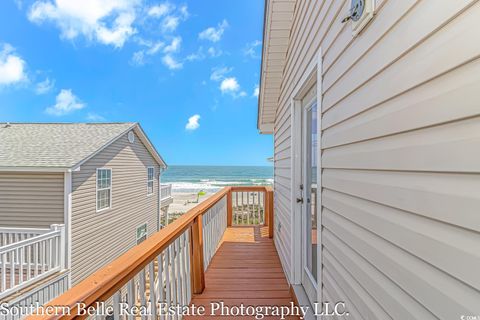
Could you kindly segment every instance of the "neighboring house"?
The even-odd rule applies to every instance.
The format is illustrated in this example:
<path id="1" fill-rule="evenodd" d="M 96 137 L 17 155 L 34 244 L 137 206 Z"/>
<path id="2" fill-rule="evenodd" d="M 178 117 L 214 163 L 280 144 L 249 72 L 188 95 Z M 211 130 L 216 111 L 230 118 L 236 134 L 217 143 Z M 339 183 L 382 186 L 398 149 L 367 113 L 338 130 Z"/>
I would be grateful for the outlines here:
<path id="1" fill-rule="evenodd" d="M 469 310 L 478 310 L 480 299 L 480 105 L 480 1 L 368 1 L 267 0 L 265 19 L 258 122 L 260 132 L 274 135 L 275 191 L 275 243 L 288 279 L 302 304 L 324 301 L 345 301 L 352 319 L 453 319 Z"/>
<path id="2" fill-rule="evenodd" d="M 108 263 L 159 229 L 161 210 L 165 210 L 172 201 L 169 185 L 160 186 L 160 174 L 167 166 L 138 123 L 1 123 L 0 128 L 0 261 L 3 267 L 0 272 L 0 298 L 9 288 L 14 294 L 18 289 L 29 285 L 35 289 L 36 277 L 44 282 L 48 278 L 52 284 L 56 281 L 55 275 L 61 274 L 63 288 L 76 284 L 94 271 Z M 7 269 L 11 260 L 20 265 L 15 270 L 17 278 L 13 283 Z M 34 240 L 41 234 L 48 240 Z M 17 241 L 29 238 L 32 244 Z M 32 270 L 26 271 L 26 263 Z M 34 263 L 38 268 L 30 267 Z"/>

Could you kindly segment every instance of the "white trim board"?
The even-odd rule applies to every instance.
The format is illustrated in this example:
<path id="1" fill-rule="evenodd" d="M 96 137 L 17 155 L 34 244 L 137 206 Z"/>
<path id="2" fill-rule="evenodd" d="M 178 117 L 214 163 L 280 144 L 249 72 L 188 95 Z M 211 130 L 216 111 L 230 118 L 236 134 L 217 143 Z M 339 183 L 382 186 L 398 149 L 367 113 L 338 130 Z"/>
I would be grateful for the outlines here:
<path id="1" fill-rule="evenodd" d="M 70 273 L 71 265 L 72 245 L 71 241 L 72 237 L 71 233 L 72 221 L 72 172 L 64 172 L 64 214 L 65 236 L 65 269 L 69 270 L 68 279 L 68 288 L 70 288 L 72 284 L 71 281 L 71 271 Z"/>

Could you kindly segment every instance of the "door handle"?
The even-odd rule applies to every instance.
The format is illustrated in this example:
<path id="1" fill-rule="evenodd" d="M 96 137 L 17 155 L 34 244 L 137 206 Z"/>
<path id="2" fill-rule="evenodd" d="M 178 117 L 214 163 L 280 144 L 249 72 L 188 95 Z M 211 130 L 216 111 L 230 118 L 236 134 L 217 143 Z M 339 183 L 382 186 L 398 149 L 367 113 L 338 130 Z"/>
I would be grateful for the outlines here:
<path id="1" fill-rule="evenodd" d="M 296 198 L 296 202 L 298 203 L 302 203 L 303 205 L 304 199 L 303 201 L 303 197 L 299 198 Z"/>

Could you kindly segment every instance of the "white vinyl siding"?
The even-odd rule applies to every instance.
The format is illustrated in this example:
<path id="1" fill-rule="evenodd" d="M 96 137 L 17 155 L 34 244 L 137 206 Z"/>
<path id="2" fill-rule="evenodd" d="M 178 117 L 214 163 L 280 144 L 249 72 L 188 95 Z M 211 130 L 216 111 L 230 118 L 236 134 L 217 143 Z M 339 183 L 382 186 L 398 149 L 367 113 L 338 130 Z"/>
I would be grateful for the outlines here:
<path id="1" fill-rule="evenodd" d="M 480 53 L 479 30 L 480 2 L 466 0 L 456 1 L 377 1 L 376 16 L 357 37 L 352 37 L 351 25 L 341 23 L 351 1 L 325 1 L 307 0 L 297 2 L 282 81 L 275 122 L 275 242 L 284 267 L 288 274 L 292 273 L 291 194 L 292 167 L 291 102 L 294 89 L 321 48 L 323 56 L 322 83 L 322 245 L 322 294 L 324 301 L 346 301 L 352 319 L 460 319 L 462 315 L 480 315 L 480 254 L 480 161 Z"/>
<path id="2" fill-rule="evenodd" d="M 96 179 L 97 183 L 96 198 L 97 212 L 107 209 L 111 208 L 112 200 L 112 169 L 101 169 L 97 169 L 97 175 Z"/>
<path id="3" fill-rule="evenodd" d="M 147 170 L 147 194 L 150 195 L 154 193 L 154 175 L 155 169 L 152 167 L 148 167 Z"/>

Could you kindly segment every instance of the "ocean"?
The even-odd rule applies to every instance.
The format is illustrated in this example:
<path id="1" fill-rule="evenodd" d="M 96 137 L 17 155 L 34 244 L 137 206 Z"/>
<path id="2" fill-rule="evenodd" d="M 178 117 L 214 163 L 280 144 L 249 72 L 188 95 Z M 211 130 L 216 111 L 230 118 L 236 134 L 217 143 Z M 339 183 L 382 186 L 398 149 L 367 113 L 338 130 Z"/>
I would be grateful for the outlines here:
<path id="1" fill-rule="evenodd" d="M 174 166 L 172 165 L 161 175 L 161 183 L 171 183 L 174 192 L 197 192 L 201 190 L 208 192 L 215 192 L 225 186 L 230 185 L 240 186 L 241 185 L 269 185 L 273 184 L 273 166 Z"/>

